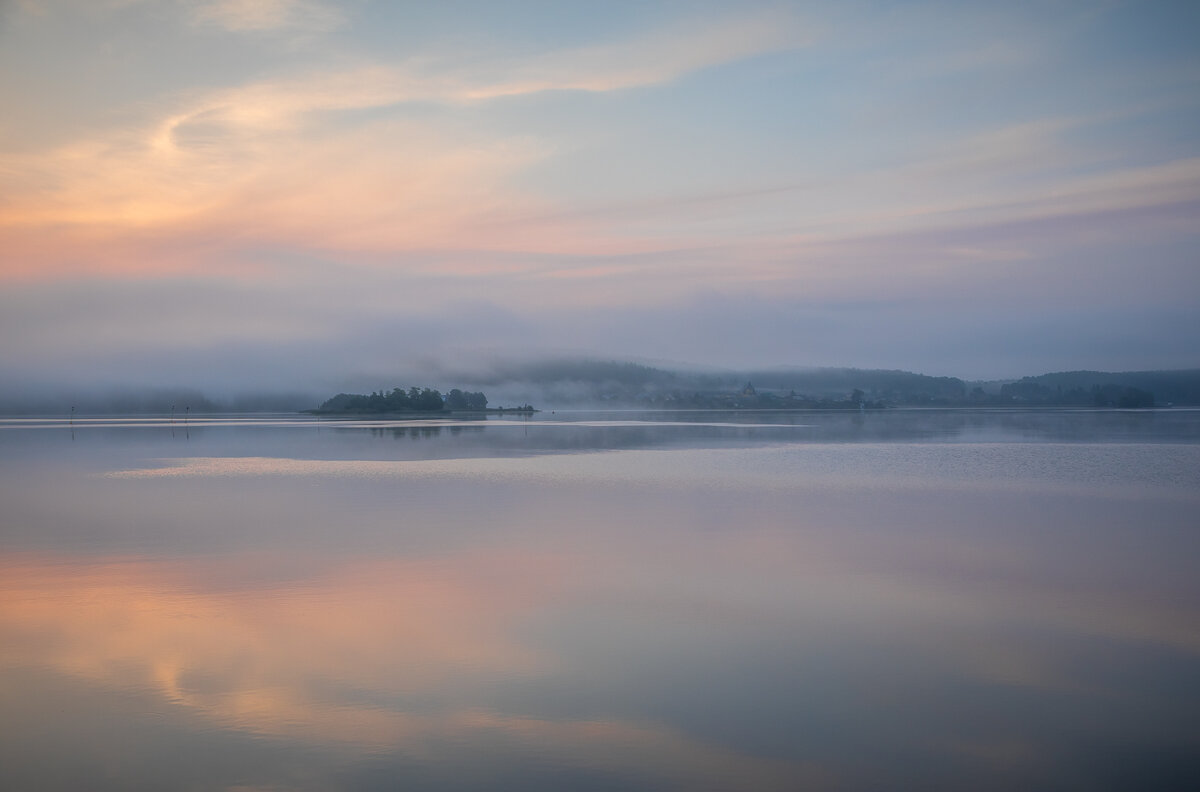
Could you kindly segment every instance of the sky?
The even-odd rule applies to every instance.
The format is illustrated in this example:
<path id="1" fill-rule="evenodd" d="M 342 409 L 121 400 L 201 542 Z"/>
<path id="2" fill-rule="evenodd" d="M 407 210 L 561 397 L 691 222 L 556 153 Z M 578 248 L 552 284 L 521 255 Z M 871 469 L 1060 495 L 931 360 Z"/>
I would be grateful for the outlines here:
<path id="1" fill-rule="evenodd" d="M 895 368 L 977 379 L 1079 369 L 1127 370 L 1200 367 L 1200 4 L 1192 2 L 604 2 L 384 2 L 377 0 L 0 0 L 0 381 L 10 387 L 194 386 L 228 390 L 339 389 L 363 384 L 454 386 L 420 379 L 422 369 L 502 365 L 516 358 L 578 356 L 703 367 L 840 366 Z"/>

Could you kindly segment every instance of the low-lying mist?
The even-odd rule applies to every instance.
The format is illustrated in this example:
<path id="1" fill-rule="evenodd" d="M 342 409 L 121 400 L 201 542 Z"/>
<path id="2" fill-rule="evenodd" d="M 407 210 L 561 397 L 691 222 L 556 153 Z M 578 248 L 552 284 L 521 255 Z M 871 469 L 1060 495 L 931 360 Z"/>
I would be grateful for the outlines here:
<path id="1" fill-rule="evenodd" d="M 867 402 L 887 406 L 1158 406 L 1200 404 L 1200 370 L 1117 372 L 1080 371 L 1030 375 L 1020 379 L 977 381 L 888 369 L 770 367 L 723 369 L 574 357 L 502 359 L 496 354 L 486 359 L 424 360 L 397 369 L 395 376 L 365 376 L 321 389 L 230 389 L 164 385 L 91 387 L 47 384 L 0 392 L 0 412 L 7 414 L 54 415 L 83 414 L 166 414 L 238 412 L 294 412 L 313 409 L 337 393 L 386 393 L 395 388 L 434 388 L 445 394 L 454 389 L 485 392 L 490 407 L 513 407 L 529 403 L 541 409 L 613 409 L 721 406 L 734 396 L 744 397 L 739 407 L 801 406 L 805 403 Z"/>

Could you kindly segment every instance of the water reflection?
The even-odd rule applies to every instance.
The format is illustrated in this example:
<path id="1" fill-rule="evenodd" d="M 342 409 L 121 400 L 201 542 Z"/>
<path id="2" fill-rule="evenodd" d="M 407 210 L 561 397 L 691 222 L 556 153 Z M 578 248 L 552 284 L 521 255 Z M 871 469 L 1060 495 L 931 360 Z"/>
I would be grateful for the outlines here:
<path id="1" fill-rule="evenodd" d="M 760 783 L 778 774 L 776 764 L 699 742 L 668 727 L 602 716 L 587 719 L 551 718 L 483 706 L 495 686 L 560 671 L 561 659 L 513 641 L 514 624 L 557 596 L 562 586 L 559 565 L 524 555 L 504 558 L 458 558 L 452 563 L 359 561 L 324 567 L 310 561 L 310 575 L 263 584 L 260 570 L 229 571 L 227 564 L 114 560 L 66 566 L 36 559 L 8 565 L 0 625 L 5 633 L 39 636 L 33 656 L 9 655 L 9 663 L 46 668 L 111 689 L 147 689 L 177 708 L 204 715 L 211 726 L 371 753 L 399 754 L 449 763 L 454 757 L 430 748 L 438 743 L 511 743 L 522 753 L 541 753 L 545 762 L 590 766 L 605 754 L 616 760 L 605 772 L 655 770 L 700 780 L 714 769 Z"/>
<path id="2" fill-rule="evenodd" d="M 152 418 L 0 419 L 0 432 L 7 442 L 21 442 L 10 435 L 57 428 L 108 443 L 163 436 L 218 435 L 229 441 L 235 435 L 261 446 L 275 444 L 296 433 L 352 442 L 351 438 L 404 439 L 461 438 L 466 442 L 452 443 L 469 456 L 482 445 L 504 452 L 547 452 L 602 448 L 640 448 L 775 442 L 845 443 L 850 442 L 1117 442 L 1200 443 L 1200 410 L 1027 410 L 909 409 L 861 412 L 853 411 L 731 412 L 709 411 L 633 412 L 558 412 L 517 419 L 502 416 L 431 419 L 336 419 L 289 415 L 249 417 L 220 416 L 192 418 L 188 423 Z"/>
<path id="3" fill-rule="evenodd" d="M 194 429 L 188 454 L 155 428 L 92 428 L 71 444 L 66 434 L 0 433 L 0 541 L 0 785 L 9 788 L 574 788 L 662 789 L 1092 788 L 1169 785 L 1190 773 L 1200 722 L 1200 583 L 1197 579 L 1200 444 L 1128 442 L 1119 422 L 1100 443 L 1024 442 L 1025 427 L 999 422 L 969 430 L 993 441 L 965 442 L 956 416 L 949 426 L 960 441 L 814 443 L 799 426 L 763 427 L 769 443 L 729 426 L 541 426 L 540 447 L 573 453 L 527 453 L 507 426 L 345 427 L 320 433 L 277 426 Z M 576 444 L 596 432 L 617 434 L 589 449 Z M 1057 416 L 1039 430 L 1058 438 Z M 489 452 L 465 455 L 460 440 Z"/>

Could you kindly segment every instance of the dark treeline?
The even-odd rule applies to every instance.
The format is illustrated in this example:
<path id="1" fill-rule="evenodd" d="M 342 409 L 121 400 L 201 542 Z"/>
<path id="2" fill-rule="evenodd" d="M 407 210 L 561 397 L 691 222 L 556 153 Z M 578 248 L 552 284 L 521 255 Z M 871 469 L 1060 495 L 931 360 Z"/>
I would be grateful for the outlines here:
<path id="1" fill-rule="evenodd" d="M 981 394 L 979 389 L 973 392 L 976 401 L 1038 405 L 1081 406 L 1127 408 L 1151 408 L 1156 406 L 1155 393 L 1138 388 L 1112 383 L 1097 384 L 1087 387 L 1077 385 L 1063 389 L 1062 384 L 1053 387 L 1027 378 L 1020 381 L 1002 385 L 998 397 Z"/>
<path id="2" fill-rule="evenodd" d="M 1000 386 L 999 392 L 1003 400 L 1019 403 L 1071 405 L 1105 407 L 1146 407 L 1169 405 L 1200 405 L 1200 370 L 1177 370 L 1170 371 L 1120 372 L 1116 373 L 1088 371 L 1058 372 L 1023 378 Z"/>
<path id="3" fill-rule="evenodd" d="M 794 391 L 812 399 L 837 401 L 847 399 L 857 390 L 863 391 L 871 401 L 893 405 L 924 406 L 946 405 L 964 401 L 969 389 L 964 381 L 956 377 L 934 376 L 898 370 L 869 370 L 849 368 L 822 368 L 806 370 L 771 369 L 749 372 L 749 378 L 758 384 L 759 390 Z"/>
<path id="4" fill-rule="evenodd" d="M 790 389 L 787 393 L 758 389 L 749 380 L 739 389 L 731 391 L 725 389 L 684 391 L 677 388 L 664 393 L 646 394 L 637 401 L 641 406 L 659 409 L 778 410 L 881 409 L 889 405 L 881 401 L 868 399 L 864 391 L 857 388 L 844 395 L 820 397 L 807 396 Z"/>
<path id="5" fill-rule="evenodd" d="M 412 387 L 406 391 L 398 387 L 387 393 L 377 391 L 367 395 L 341 393 L 322 403 L 316 411 L 322 413 L 393 413 L 416 412 L 439 412 L 445 410 L 483 410 L 487 408 L 488 400 L 483 392 L 466 392 L 456 388 L 444 396 L 436 389 Z"/>

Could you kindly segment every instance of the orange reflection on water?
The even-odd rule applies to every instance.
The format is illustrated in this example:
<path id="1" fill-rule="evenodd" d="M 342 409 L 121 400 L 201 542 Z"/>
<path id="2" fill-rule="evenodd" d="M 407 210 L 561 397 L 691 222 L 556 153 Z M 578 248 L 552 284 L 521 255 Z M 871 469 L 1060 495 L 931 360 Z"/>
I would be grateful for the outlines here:
<path id="1" fill-rule="evenodd" d="M 453 564 L 389 559 L 349 561 L 309 571 L 281 568 L 271 571 L 267 558 L 243 560 L 232 568 L 226 561 L 111 559 L 64 563 L 32 557 L 7 564 L 0 590 L 0 629 L 7 637 L 3 651 L 6 662 L 40 666 L 112 686 L 151 686 L 173 702 L 199 709 L 222 722 L 259 731 L 288 733 L 331 725 L 329 719 L 345 721 L 343 707 L 321 703 L 318 687 L 336 684 L 392 696 L 433 688 L 466 678 L 533 673 L 548 662 L 511 638 L 514 621 L 555 586 L 555 572 L 548 560 L 526 556 L 505 559 L 459 558 Z M 379 722 L 360 729 L 340 721 L 336 732 L 349 739 L 390 739 Z M 355 711 L 354 721 L 380 719 L 381 712 Z M 254 568 L 268 583 L 254 582 L 248 573 Z"/>
<path id="2" fill-rule="evenodd" d="M 436 745 L 469 743 L 553 761 L 600 767 L 619 766 L 654 775 L 693 777 L 701 787 L 735 778 L 753 780 L 757 788 L 782 788 L 809 771 L 791 763 L 742 755 L 651 723 L 549 718 L 493 710 L 472 700 L 472 693 L 502 677 L 534 676 L 555 670 L 555 658 L 536 652 L 516 637 L 523 622 L 563 595 L 571 583 L 563 573 L 569 562 L 551 555 L 482 553 L 435 560 L 290 558 L 252 557 L 155 560 L 144 558 L 61 559 L 33 556 L 0 558 L 0 661 L 8 666 L 47 669 L 114 691 L 149 691 L 174 706 L 203 716 L 216 727 L 371 752 L 399 752 L 428 759 L 441 751 Z"/>

